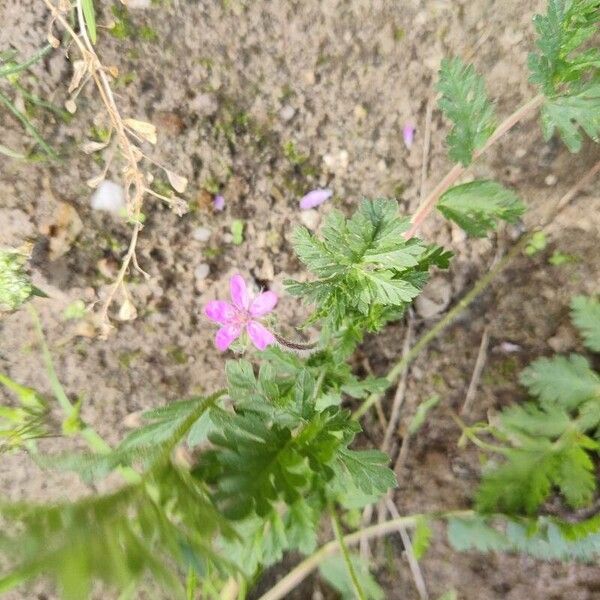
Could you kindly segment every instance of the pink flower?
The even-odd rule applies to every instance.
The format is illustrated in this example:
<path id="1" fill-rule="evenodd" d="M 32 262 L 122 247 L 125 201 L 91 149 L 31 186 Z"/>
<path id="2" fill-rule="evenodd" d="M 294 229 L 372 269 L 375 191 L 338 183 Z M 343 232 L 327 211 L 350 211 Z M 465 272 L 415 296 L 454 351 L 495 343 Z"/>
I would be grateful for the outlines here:
<path id="1" fill-rule="evenodd" d="M 221 351 L 225 351 L 245 330 L 253 343 L 259 350 L 263 350 L 269 345 L 275 343 L 275 336 L 255 319 L 272 311 L 279 299 L 274 292 L 269 291 L 261 293 L 251 300 L 249 296 L 246 284 L 242 276 L 237 274 L 230 278 L 230 291 L 232 304 L 219 300 L 208 302 L 204 308 L 204 315 L 221 326 L 215 337 L 215 345 Z"/>
<path id="2" fill-rule="evenodd" d="M 415 131 L 415 126 L 409 122 L 404 125 L 403 132 L 403 138 L 405 145 L 409 150 L 413 144 Z"/>
<path id="3" fill-rule="evenodd" d="M 326 189 L 315 189 L 307 194 L 301 198 L 299 205 L 301 210 L 306 210 L 314 208 L 320 205 L 330 198 L 333 194 L 332 190 Z"/>

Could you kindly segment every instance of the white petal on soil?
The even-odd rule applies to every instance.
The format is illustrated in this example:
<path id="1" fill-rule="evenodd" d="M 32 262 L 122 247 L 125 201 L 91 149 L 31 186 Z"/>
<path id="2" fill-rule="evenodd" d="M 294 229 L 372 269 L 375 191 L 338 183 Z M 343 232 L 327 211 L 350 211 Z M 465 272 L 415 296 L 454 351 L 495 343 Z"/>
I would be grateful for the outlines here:
<path id="1" fill-rule="evenodd" d="M 117 214 L 125 207 L 125 201 L 123 188 L 118 184 L 109 180 L 103 180 L 98 186 L 96 190 L 91 197 L 91 206 L 93 210 L 105 211 Z"/>

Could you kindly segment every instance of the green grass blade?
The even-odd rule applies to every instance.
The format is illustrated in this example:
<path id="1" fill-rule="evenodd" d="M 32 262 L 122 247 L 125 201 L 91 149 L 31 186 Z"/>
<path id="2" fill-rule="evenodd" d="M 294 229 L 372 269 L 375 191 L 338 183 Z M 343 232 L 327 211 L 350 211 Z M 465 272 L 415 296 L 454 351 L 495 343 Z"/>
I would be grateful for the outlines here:
<path id="1" fill-rule="evenodd" d="M 14 116 L 18 119 L 29 134 L 34 138 L 37 143 L 43 150 L 49 156 L 56 159 L 58 155 L 49 144 L 45 141 L 37 130 L 30 121 L 27 116 L 18 110 L 7 96 L 0 92 L 0 102 L 4 104 Z"/>
<path id="2" fill-rule="evenodd" d="M 93 4 L 93 0 L 81 0 L 81 2 L 85 23 L 92 43 L 95 44 L 97 39 L 96 28 L 95 13 Z"/>

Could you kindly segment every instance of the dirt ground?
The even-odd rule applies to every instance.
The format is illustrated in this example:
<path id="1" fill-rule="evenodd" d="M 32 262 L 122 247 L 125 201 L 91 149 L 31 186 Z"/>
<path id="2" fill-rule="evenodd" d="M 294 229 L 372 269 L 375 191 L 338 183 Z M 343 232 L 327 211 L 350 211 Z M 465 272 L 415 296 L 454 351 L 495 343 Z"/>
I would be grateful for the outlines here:
<path id="1" fill-rule="evenodd" d="M 502 116 L 535 94 L 527 80 L 526 61 L 533 44 L 532 15 L 542 10 L 545 2 L 440 0 L 312 0 L 281 2 L 155 0 L 120 16 L 128 35 L 118 40 L 100 26 L 98 49 L 104 64 L 117 66 L 116 99 L 124 115 L 153 122 L 159 130 L 159 144 L 147 150 L 155 161 L 173 168 L 191 181 L 185 196 L 192 210 L 181 218 L 150 197 L 145 206 L 146 221 L 138 247 L 138 260 L 151 279 L 134 276 L 129 287 L 139 315 L 134 322 L 120 324 L 105 342 L 91 335 L 83 320 L 66 320 L 65 309 L 78 299 L 90 305 L 104 297 L 129 241 L 130 229 L 118 217 L 92 210 L 86 181 L 101 171 L 105 157 L 84 155 L 80 146 L 106 124 L 101 104 L 90 83 L 77 100 L 78 110 L 68 124 L 40 111 L 33 122 L 64 158 L 60 163 L 28 163 L 0 157 L 0 246 L 34 241 L 32 264 L 35 284 L 51 296 L 36 302 L 64 386 L 73 397 L 83 396 L 83 417 L 112 444 L 122 438 L 129 414 L 195 393 L 223 385 L 223 358 L 212 345 L 213 328 L 199 313 L 206 300 L 222 295 L 234 269 L 277 292 L 289 276 L 304 276 L 288 241 L 294 226 L 302 222 L 314 229 L 333 205 L 348 211 L 363 197 L 396 197 L 408 214 L 418 205 L 427 104 L 434 101 L 436 71 L 443 56 L 459 55 L 476 63 Z M 459 433 L 445 409 L 462 407 L 484 328 L 491 334 L 487 363 L 468 420 L 484 419 L 488 411 L 523 397 L 516 375 L 533 357 L 580 348 L 567 317 L 570 296 L 599 291 L 600 184 L 594 183 L 550 228 L 548 248 L 532 257 L 521 256 L 411 367 L 401 427 L 406 426 L 417 404 L 435 392 L 443 398 L 412 446 L 394 498 L 400 514 L 468 506 L 480 472 L 477 453 L 456 448 Z M 450 549 L 441 530 L 420 565 L 432 599 L 453 588 L 461 600 L 590 600 L 600 597 L 600 571 L 594 566 L 549 563 L 502 555 L 457 554 Z M 591 145 L 574 157 L 555 139 L 545 144 L 534 119 L 521 124 L 470 170 L 473 176 L 495 178 L 515 188 L 530 207 L 523 227 L 533 227 L 600 155 Z M 467 240 L 460 231 L 434 216 L 424 225 L 422 236 L 456 251 L 450 271 L 436 275 L 425 296 L 447 298 L 436 308 L 426 303 L 417 307 L 416 329 L 419 336 L 488 269 L 499 247 L 511 245 L 516 229 L 487 240 Z M 44 390 L 49 389 L 33 327 L 25 310 L 0 320 L 0 369 L 22 383 Z M 40 471 L 23 456 L 3 456 L 0 480 L 3 495 L 13 498 L 44 499 L 75 496 L 87 490 L 72 476 Z M 1 0 L 0 51 L 13 48 L 24 59 L 45 43 L 49 19 L 42 0 Z M 33 67 L 23 82 L 35 93 L 62 105 L 73 67 L 61 48 Z M 418 598 L 399 539 L 389 537 L 392 559 L 379 561 L 375 573 L 390 600 Z M 406 328 L 400 323 L 364 343 L 357 361 L 382 374 L 400 355 Z M 448 125 L 434 109 L 424 188 L 430 190 L 449 167 L 442 139 Z M 7 111 L 0 110 L 1 144 L 26 150 L 30 141 Z M 322 185 L 334 190 L 334 201 L 307 215 L 297 210 L 300 195 Z M 284 294 L 276 313 L 284 329 L 300 323 L 307 309 Z M 318 598 L 330 594 L 315 577 L 295 592 L 294 598 Z M 379 445 L 383 432 L 374 414 L 365 419 L 364 444 Z M 402 128 L 409 120 L 417 126 L 415 143 L 409 151 L 402 141 Z M 245 221 L 244 243 L 233 244 L 230 229 L 234 218 Z M 226 210 L 214 214 L 206 199 L 218 191 L 225 196 Z M 112 1 L 100 1 L 99 25 L 110 21 Z M 557 250 L 571 259 L 556 267 L 548 260 Z M 6 598 L 51 598 L 44 590 Z M 69 205 L 67 221 L 56 222 L 63 202 Z M 197 240 L 199 226 L 211 230 L 208 241 Z M 200 263 L 211 267 L 207 278 L 197 277 Z M 290 560 L 269 575 L 280 576 L 294 563 Z M 107 176 L 119 182 L 118 160 Z M 50 451 L 63 442 L 52 441 L 43 446 Z M 382 407 L 389 413 L 389 396 Z"/>

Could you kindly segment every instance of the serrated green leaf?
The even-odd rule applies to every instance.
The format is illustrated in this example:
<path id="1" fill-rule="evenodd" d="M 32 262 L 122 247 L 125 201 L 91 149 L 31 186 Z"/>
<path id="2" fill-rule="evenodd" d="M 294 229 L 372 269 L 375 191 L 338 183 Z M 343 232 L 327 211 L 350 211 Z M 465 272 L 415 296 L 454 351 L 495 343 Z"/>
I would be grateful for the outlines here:
<path id="1" fill-rule="evenodd" d="M 586 347 L 595 352 L 600 352 L 600 301 L 592 297 L 580 296 L 572 298 L 571 305 L 571 315 L 573 323 L 575 324 L 584 340 Z"/>
<path id="2" fill-rule="evenodd" d="M 469 518 L 453 518 L 449 520 L 448 537 L 451 544 L 458 551 L 478 550 L 479 552 L 502 551 L 515 552 L 544 560 L 575 560 L 594 561 L 600 554 L 600 537 L 597 517 L 575 524 L 564 522 L 552 521 L 544 517 L 533 519 L 522 518 L 517 521 L 509 519 L 486 519 L 479 516 Z"/>
<path id="3" fill-rule="evenodd" d="M 321 577 L 332 587 L 338 591 L 343 600 L 356 600 L 356 593 L 348 573 L 348 569 L 342 556 L 338 555 L 327 557 L 327 558 L 320 563 L 319 570 Z M 360 582 L 366 600 L 384 600 L 385 595 L 382 589 L 370 573 L 368 564 L 363 561 L 357 554 L 350 554 L 350 560 Z"/>
<path id="4" fill-rule="evenodd" d="M 540 52 L 529 54 L 529 65 L 531 72 L 531 81 L 541 86 L 546 96 L 552 96 L 570 89 L 571 84 L 580 80 L 586 75 L 600 67 L 600 51 L 596 48 L 580 50 L 583 44 L 597 32 L 600 19 L 600 9 L 596 0 L 548 0 L 546 15 L 536 15 L 533 20 L 538 36 L 537 45 Z"/>
<path id="5" fill-rule="evenodd" d="M 487 97 L 483 78 L 478 75 L 472 65 L 466 65 L 458 58 L 442 60 L 439 76 L 438 90 L 441 94 L 438 106 L 453 123 L 453 128 L 447 137 L 447 143 L 451 159 L 466 166 L 471 162 L 475 151 L 483 147 L 495 128 L 495 120 L 493 108 Z"/>
<path id="6" fill-rule="evenodd" d="M 556 403 L 568 409 L 575 408 L 584 401 L 600 396 L 600 378 L 590 367 L 590 363 L 582 356 L 573 354 L 568 357 L 558 356 L 551 358 L 542 358 L 535 361 L 521 373 L 520 382 L 526 386 L 531 394 L 538 397 L 542 403 Z"/>
<path id="7" fill-rule="evenodd" d="M 466 551 L 475 549 L 481 552 L 498 551 L 503 551 L 508 549 L 510 545 L 504 534 L 489 525 L 484 517 L 478 516 L 470 518 L 462 518 L 454 517 L 449 519 L 447 533 L 449 541 L 453 548 L 458 551 Z"/>
<path id="8" fill-rule="evenodd" d="M 496 468 L 490 469 L 485 473 L 477 493 L 477 507 L 480 512 L 487 513 L 498 511 L 508 514 L 533 514 L 548 497 L 558 467 L 557 456 L 552 450 L 549 442 L 541 440 L 537 448 L 517 449 L 507 449 L 505 453 L 506 462 Z"/>
<path id="9" fill-rule="evenodd" d="M 431 538 L 433 533 L 428 520 L 423 517 L 419 517 L 416 522 L 412 542 L 413 550 L 415 558 L 419 561 L 425 555 L 430 545 Z"/>
<path id="10" fill-rule="evenodd" d="M 365 330 L 375 331 L 389 320 L 397 318 L 425 284 L 429 267 L 433 265 L 442 267 L 447 266 L 449 254 L 434 246 L 427 247 L 417 239 L 405 240 L 404 235 L 409 225 L 408 219 L 397 217 L 398 204 L 392 200 L 364 200 L 350 219 L 346 219 L 339 211 L 333 211 L 328 215 L 319 238 L 304 228 L 299 228 L 293 235 L 294 248 L 300 259 L 319 280 L 308 282 L 285 281 L 286 289 L 291 294 L 304 297 L 318 306 L 308 324 L 323 319 L 330 330 L 339 332 L 351 323 L 358 333 Z M 353 337 L 360 340 L 360 335 Z"/>
<path id="11" fill-rule="evenodd" d="M 542 108 L 541 115 L 541 122 L 544 139 L 549 140 L 556 129 L 570 151 L 574 153 L 579 152 L 582 146 L 583 138 L 581 129 L 593 140 L 597 142 L 600 140 L 600 84 L 590 86 L 579 92 L 571 95 L 547 99 Z"/>
<path id="12" fill-rule="evenodd" d="M 444 193 L 437 205 L 438 210 L 447 218 L 455 222 L 469 234 L 478 237 L 484 237 L 487 232 L 496 228 L 498 220 L 503 220 L 514 224 L 524 212 L 525 207 L 515 193 L 496 182 L 487 180 L 479 180 L 456 186 Z"/>
<path id="13" fill-rule="evenodd" d="M 367 494 L 383 494 L 389 489 L 395 487 L 397 483 L 395 475 L 387 466 L 389 458 L 386 454 L 377 450 L 366 450 L 358 451 L 343 449 L 338 453 L 338 474 L 343 478 L 347 477 L 361 490 Z"/>

